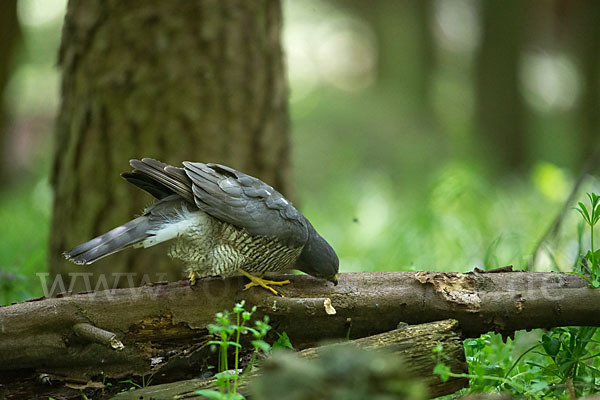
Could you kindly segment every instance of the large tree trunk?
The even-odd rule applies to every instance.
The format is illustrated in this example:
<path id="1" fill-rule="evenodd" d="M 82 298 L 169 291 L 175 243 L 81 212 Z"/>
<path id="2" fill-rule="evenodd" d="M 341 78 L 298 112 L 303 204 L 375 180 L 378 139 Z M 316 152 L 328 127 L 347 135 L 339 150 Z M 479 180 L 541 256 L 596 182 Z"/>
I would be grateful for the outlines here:
<path id="1" fill-rule="evenodd" d="M 289 193 L 289 150 L 287 92 L 280 41 L 281 13 L 279 1 L 159 0 L 71 0 L 68 5 L 60 54 L 60 64 L 63 70 L 62 103 L 56 129 L 56 150 L 52 181 L 55 193 L 49 262 L 52 275 L 61 274 L 68 288 L 71 273 L 92 273 L 64 260 L 61 253 L 132 218 L 150 202 L 149 197 L 121 180 L 119 173 L 129 169 L 128 160 L 132 158 L 153 157 L 174 165 L 185 160 L 219 162 L 260 177 L 284 193 Z M 95 263 L 90 280 L 91 287 L 136 286 L 148 281 L 181 278 L 181 271 L 166 257 L 164 245 L 138 252 L 130 250 Z M 79 275 L 74 281 L 74 290 L 88 289 Z"/>

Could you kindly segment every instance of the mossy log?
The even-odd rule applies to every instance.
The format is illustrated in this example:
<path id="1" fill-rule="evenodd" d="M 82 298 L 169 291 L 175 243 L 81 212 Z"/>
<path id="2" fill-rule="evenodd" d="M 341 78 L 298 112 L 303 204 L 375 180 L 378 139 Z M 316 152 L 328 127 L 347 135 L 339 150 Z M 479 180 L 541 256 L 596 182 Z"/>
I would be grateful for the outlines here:
<path id="1" fill-rule="evenodd" d="M 104 377 L 115 378 L 153 375 L 156 384 L 164 373 L 169 379 L 190 379 L 210 362 L 207 325 L 213 322 L 215 313 L 232 308 L 234 303 L 244 299 L 248 306 L 257 305 L 259 315 L 269 315 L 274 332 L 286 332 L 297 349 L 305 349 L 327 339 L 359 338 L 393 330 L 401 322 L 416 324 L 452 318 L 458 320 L 464 337 L 475 337 L 484 332 L 495 331 L 509 336 L 514 330 L 574 325 L 600 326 L 600 290 L 589 289 L 584 279 L 572 274 L 511 272 L 493 273 L 380 272 L 341 274 L 338 286 L 303 275 L 285 276 L 293 282 L 280 290 L 287 297 L 277 297 L 261 289 L 242 290 L 245 282 L 242 277 L 206 279 L 191 288 L 186 281 L 154 284 L 132 289 L 120 289 L 33 300 L 0 308 L 0 384 L 11 383 L 2 377 L 29 374 L 48 374 L 59 379 L 98 380 L 102 371 Z"/>
<path id="2" fill-rule="evenodd" d="M 433 349 L 439 345 L 443 346 L 444 360 L 454 373 L 466 373 L 467 369 L 459 326 L 457 320 L 445 320 L 430 323 L 404 326 L 384 333 L 350 341 L 306 349 L 295 354 L 300 358 L 314 360 L 334 346 L 338 351 L 352 351 L 356 348 L 373 351 L 378 351 L 401 358 L 403 370 L 398 373 L 405 380 L 421 381 L 427 388 L 431 398 L 453 393 L 467 385 L 468 380 L 460 378 L 451 378 L 443 383 L 437 375 L 431 374 L 437 362 L 433 356 Z M 211 380 L 193 379 L 154 386 L 131 392 L 124 392 L 114 397 L 115 400 L 141 400 L 145 399 L 164 400 L 177 398 L 194 399 L 202 399 L 206 397 L 195 394 L 197 390 L 210 388 L 216 389 Z M 285 388 L 291 398 L 316 398 L 309 392 L 302 395 L 293 392 L 306 390 L 305 385 L 291 385 Z M 240 392 L 247 395 L 253 393 L 249 388 L 260 373 L 260 370 L 248 375 L 240 387 Z M 281 369 L 282 365 L 275 365 L 270 368 Z M 330 365 L 328 369 L 335 369 L 336 365 Z M 302 377 L 291 382 L 302 381 Z M 268 398 L 279 398 L 271 394 Z M 269 385 L 277 385 L 276 381 Z"/>

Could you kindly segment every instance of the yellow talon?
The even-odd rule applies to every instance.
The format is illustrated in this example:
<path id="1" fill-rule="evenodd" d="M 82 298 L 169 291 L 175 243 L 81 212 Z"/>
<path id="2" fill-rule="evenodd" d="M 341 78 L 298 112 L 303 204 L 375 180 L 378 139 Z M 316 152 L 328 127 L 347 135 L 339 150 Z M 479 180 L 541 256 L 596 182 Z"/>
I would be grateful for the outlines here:
<path id="1" fill-rule="evenodd" d="M 193 286 L 196 284 L 196 279 L 197 275 L 195 271 L 190 271 L 189 274 L 190 285 Z"/>
<path id="2" fill-rule="evenodd" d="M 278 281 L 266 280 L 252 275 L 243 270 L 239 270 L 240 273 L 247 277 L 251 281 L 245 285 L 244 290 L 246 290 L 254 286 L 259 286 L 265 289 L 270 291 L 274 294 L 279 296 L 284 297 L 283 295 L 268 285 L 285 285 L 290 283 L 290 280 Z"/>

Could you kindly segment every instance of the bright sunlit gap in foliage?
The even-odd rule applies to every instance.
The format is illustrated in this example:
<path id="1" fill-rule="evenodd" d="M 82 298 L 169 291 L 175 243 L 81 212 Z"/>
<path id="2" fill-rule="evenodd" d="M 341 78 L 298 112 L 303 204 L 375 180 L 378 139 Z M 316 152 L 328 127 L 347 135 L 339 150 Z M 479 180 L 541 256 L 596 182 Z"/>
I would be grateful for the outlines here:
<path id="1" fill-rule="evenodd" d="M 566 55 L 543 53 L 529 53 L 523 57 L 521 72 L 521 84 L 523 88 L 523 94 L 528 103 L 537 111 L 546 112 L 554 110 L 567 110 L 574 106 L 580 94 L 580 81 L 577 69 L 575 65 Z"/>
<path id="2" fill-rule="evenodd" d="M 437 0 L 435 3 L 435 23 L 433 27 L 435 36 L 439 45 L 445 49 L 453 52 L 460 53 L 473 52 L 478 46 L 480 41 L 481 31 L 478 12 L 478 4 L 472 0 L 455 0 L 451 1 L 443 0 Z"/>
<path id="3" fill-rule="evenodd" d="M 539 192 L 543 194 L 551 200 L 560 201 L 564 201 L 569 194 L 572 182 L 567 178 L 567 174 L 562 169 L 555 165 L 547 162 L 539 162 L 534 167 L 532 173 L 532 180 Z"/>
<path id="4" fill-rule="evenodd" d="M 286 52 L 291 92 L 291 103 L 307 98 L 318 86 L 329 86 L 344 91 L 354 92 L 366 89 L 374 83 L 376 78 L 377 55 L 376 40 L 371 28 L 359 19 L 351 16 L 329 4 L 313 1 L 296 2 L 288 0 L 284 4 L 285 22 L 283 36 L 284 47 Z"/>
<path id="5" fill-rule="evenodd" d="M 35 65 L 30 63 L 23 66 L 16 71 L 12 76 L 7 86 L 5 97 L 6 104 L 11 113 L 18 115 L 26 116 L 34 110 L 37 112 L 46 112 L 49 114 L 53 114 L 58 106 L 59 98 L 59 83 L 60 77 L 57 69 L 44 66 Z"/>
<path id="6" fill-rule="evenodd" d="M 56 20 L 61 19 L 63 16 L 66 8 L 67 0 L 19 0 L 17 6 L 18 17 L 21 24 L 34 27 L 40 26 L 56 22 Z"/>

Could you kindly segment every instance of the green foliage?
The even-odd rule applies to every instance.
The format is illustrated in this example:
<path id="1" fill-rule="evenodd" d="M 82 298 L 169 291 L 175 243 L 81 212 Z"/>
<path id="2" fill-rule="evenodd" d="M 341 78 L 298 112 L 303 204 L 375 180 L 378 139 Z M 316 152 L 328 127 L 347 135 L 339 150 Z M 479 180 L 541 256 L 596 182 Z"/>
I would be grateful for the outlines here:
<path id="1" fill-rule="evenodd" d="M 467 378 L 470 382 L 470 387 L 462 392 L 475 392 L 500 390 L 505 384 L 521 393 L 531 394 L 529 389 L 520 382 L 505 376 L 503 366 L 493 362 L 494 357 L 490 358 L 486 356 L 493 351 L 490 342 L 491 335 L 483 335 L 479 338 L 465 341 L 465 351 L 469 369 L 469 373 L 453 373 L 447 363 L 449 356 L 444 353 L 442 345 L 438 345 L 433 349 L 434 357 L 437 361 L 432 373 L 439 375 L 442 381 L 446 381 L 450 378 Z"/>
<path id="2" fill-rule="evenodd" d="M 256 310 L 256 305 L 249 312 L 244 309 L 245 301 L 243 300 L 234 306 L 232 313 L 225 311 L 215 315 L 215 324 L 208 325 L 209 333 L 216 336 L 217 340 L 207 342 L 219 350 L 218 372 L 215 376 L 219 391 L 209 389 L 196 391 L 196 393 L 211 399 L 228 400 L 236 400 L 245 398 L 237 391 L 240 379 L 251 369 L 255 362 L 259 352 L 268 353 L 272 348 L 264 339 L 271 328 L 268 322 L 268 315 L 262 320 L 256 320 L 252 329 L 249 325 L 252 315 Z M 253 338 L 250 342 L 253 348 L 252 357 L 244 373 L 240 375 L 239 366 L 240 351 L 243 347 L 240 341 L 241 335 L 251 333 Z M 228 354 L 230 347 L 234 347 L 234 369 L 229 371 Z M 289 339 L 285 333 L 280 336 L 278 341 L 281 347 L 291 346 Z"/>
<path id="3" fill-rule="evenodd" d="M 397 175 L 365 168 L 350 179 L 334 175 L 322 189 L 305 192 L 301 199 L 302 210 L 324 236 L 331 242 L 341 258 L 341 272 L 393 270 L 440 270 L 466 272 L 477 266 L 487 269 L 513 264 L 518 267 L 526 266 L 536 239 L 542 236 L 566 197 L 564 193 L 558 198 L 547 194 L 541 188 L 548 184 L 556 184 L 557 177 L 547 182 L 534 173 L 507 181 L 489 182 L 479 166 L 463 161 L 452 161 L 438 168 L 433 167 L 426 176 L 418 174 L 419 182 L 414 186 L 397 180 Z M 578 216 L 573 214 L 567 215 L 557 243 L 572 243 Z M 561 245 L 551 249 L 556 264 L 565 266 L 564 271 L 570 270 L 573 249 Z M 541 258 L 537 270 L 549 270 L 553 268 L 549 260 Z M 570 177 L 561 172 L 566 185 L 571 185 Z M 323 207 L 323 204 L 335 204 L 335 207 Z"/>
<path id="4" fill-rule="evenodd" d="M 590 228 L 590 248 L 584 256 L 584 260 L 590 263 L 591 268 L 589 268 L 590 276 L 586 276 L 583 272 L 586 272 L 586 266 L 582 264 L 582 272 L 577 273 L 587 280 L 591 287 L 600 288 L 600 249 L 595 251 L 594 240 L 594 228 L 600 218 L 600 196 L 594 193 L 587 193 L 590 203 L 590 210 L 588 210 L 584 203 L 579 202 L 576 209 L 581 215 L 584 221 Z"/>
<path id="5" fill-rule="evenodd" d="M 541 337 L 540 343 L 545 359 L 543 363 L 534 363 L 546 377 L 549 386 L 547 392 L 557 396 L 579 397 L 600 391 L 600 348 L 599 344 L 600 330 L 596 327 L 560 327 L 552 329 Z M 600 218 L 600 197 L 595 193 L 587 193 L 590 204 L 589 210 L 583 202 L 579 202 L 576 210 L 590 230 L 590 248 L 582 259 L 580 272 L 575 272 L 584 278 L 592 288 L 600 289 L 600 252 L 595 250 L 594 235 L 594 229 Z M 578 232 L 579 239 L 582 235 L 581 228 Z"/>
<path id="6" fill-rule="evenodd" d="M 535 343 L 526 349 L 526 334 L 517 333 L 519 346 L 510 340 L 504 345 L 498 335 L 485 334 L 475 339 L 469 339 L 464 342 L 469 374 L 453 374 L 445 363 L 443 350 L 440 346 L 434 350 L 438 362 L 434 371 L 444 380 L 454 377 L 468 377 L 470 381 L 468 392 L 493 391 L 509 391 L 518 398 L 573 398 L 598 393 L 600 389 L 600 330 L 595 327 L 558 327 L 539 334 Z M 580 267 L 579 275 L 585 278 L 592 288 L 598 288 L 600 279 L 600 252 L 595 249 L 594 236 L 594 228 L 600 219 L 600 196 L 594 193 L 588 193 L 590 208 L 580 201 L 576 209 L 590 229 L 590 249 L 586 252 L 582 262 L 578 261 L 574 267 Z M 583 251 L 582 240 L 584 232 L 584 226 L 580 224 L 577 230 L 579 241 L 579 256 Z M 513 353 L 519 355 L 514 358 Z"/>
<path id="7" fill-rule="evenodd" d="M 8 304 L 43 295 L 42 288 L 36 273 L 47 273 L 46 255 L 48 232 L 50 221 L 50 210 L 51 196 L 48 181 L 44 178 L 37 179 L 33 177 L 24 181 L 9 192 L 5 191 L 0 192 L 0 220 L 4 229 L 0 230 L 0 305 Z"/>
<path id="8" fill-rule="evenodd" d="M 600 391 L 600 363 L 597 359 L 600 351 L 599 342 L 593 339 L 599 329 L 595 327 L 560 327 L 552 329 L 548 334 L 543 334 L 540 342 L 546 359 L 545 363 L 535 364 L 546 377 L 549 387 L 549 392 L 553 395 L 564 395 L 580 397 Z"/>
<path id="9" fill-rule="evenodd" d="M 509 339 L 504 344 L 500 335 L 483 334 L 478 338 L 465 340 L 464 344 L 469 373 L 465 374 L 453 373 L 446 364 L 447 358 L 441 345 L 434 349 L 434 356 L 437 361 L 434 371 L 443 381 L 453 377 L 469 378 L 469 388 L 462 390 L 462 394 L 477 392 L 494 392 L 507 391 L 517 398 L 537 399 L 556 398 L 571 398 L 596 393 L 600 388 L 600 349 L 598 345 L 600 336 L 597 332 L 591 333 L 595 328 L 580 327 L 582 328 L 556 328 L 547 333 L 533 334 L 539 337 L 533 345 L 523 350 L 525 343 L 531 339 L 532 333 L 517 333 L 515 342 Z"/>
<path id="10" fill-rule="evenodd" d="M 286 332 L 284 332 L 280 334 L 278 332 L 278 337 L 277 341 L 274 342 L 272 348 L 273 350 L 282 349 L 287 349 L 294 350 L 293 346 Z"/>

